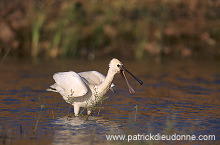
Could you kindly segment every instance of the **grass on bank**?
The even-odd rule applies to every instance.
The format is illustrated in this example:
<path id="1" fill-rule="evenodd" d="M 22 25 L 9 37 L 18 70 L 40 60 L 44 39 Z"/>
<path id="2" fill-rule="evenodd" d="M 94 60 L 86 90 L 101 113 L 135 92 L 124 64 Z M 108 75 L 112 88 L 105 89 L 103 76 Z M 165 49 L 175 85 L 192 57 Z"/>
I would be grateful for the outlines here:
<path id="1" fill-rule="evenodd" d="M 202 56 L 219 56 L 220 53 L 218 48 L 220 36 L 218 8 L 219 4 L 217 1 L 205 1 L 197 0 L 189 1 L 157 0 L 153 1 L 149 0 L 134 1 L 130 0 L 112 1 L 107 0 L 103 1 L 86 1 L 82 0 L 76 1 L 70 1 L 66 0 L 62 1 L 54 0 L 39 1 L 17 0 L 19 1 L 5 2 L 1 1 L 1 7 L 5 7 L 0 12 L 1 19 L 0 28 L 8 31 L 0 31 L 0 53 L 2 56 L 7 52 L 7 48 L 11 48 L 11 55 L 28 56 L 35 58 L 40 57 L 50 57 L 54 58 L 61 57 L 88 57 L 91 53 L 96 57 L 102 57 L 108 55 L 120 56 L 139 59 L 143 59 L 149 56 L 163 56 L 188 57 L 201 55 Z"/>

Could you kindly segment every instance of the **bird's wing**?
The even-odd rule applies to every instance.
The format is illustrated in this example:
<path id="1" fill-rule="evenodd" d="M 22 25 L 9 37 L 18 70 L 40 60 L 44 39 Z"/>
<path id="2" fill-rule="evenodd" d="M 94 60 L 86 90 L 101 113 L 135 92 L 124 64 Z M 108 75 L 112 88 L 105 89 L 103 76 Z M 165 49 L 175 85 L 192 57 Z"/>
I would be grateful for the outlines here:
<path id="1" fill-rule="evenodd" d="M 76 73 L 72 71 L 68 71 L 70 72 L 63 72 L 55 73 L 53 76 L 53 78 L 58 86 L 62 88 L 67 96 L 72 97 L 79 97 L 85 95 L 88 91 L 88 89 L 86 85 L 80 76 Z"/>
<path id="2" fill-rule="evenodd" d="M 85 79 L 91 84 L 96 85 L 100 85 L 105 79 L 106 78 L 105 75 L 104 75 L 101 73 L 97 71 L 85 71 L 87 72 L 82 72 L 78 73 L 79 75 Z M 114 93 L 115 91 L 115 86 L 112 82 L 110 90 L 111 89 Z"/>
<path id="3" fill-rule="evenodd" d="M 78 73 L 79 75 L 85 79 L 91 84 L 95 85 L 99 85 L 104 81 L 105 77 L 104 75 L 96 71 L 85 71 L 87 72 L 82 72 Z"/>

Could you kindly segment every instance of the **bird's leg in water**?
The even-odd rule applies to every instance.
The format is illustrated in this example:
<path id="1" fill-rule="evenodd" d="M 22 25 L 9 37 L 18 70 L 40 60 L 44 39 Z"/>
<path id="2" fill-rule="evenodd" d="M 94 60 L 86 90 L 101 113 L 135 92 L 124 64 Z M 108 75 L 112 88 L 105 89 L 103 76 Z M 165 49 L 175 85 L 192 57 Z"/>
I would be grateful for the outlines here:
<path id="1" fill-rule="evenodd" d="M 75 105 L 74 106 L 74 114 L 75 116 L 79 116 L 79 108 L 80 110 L 79 106 Z"/>
<path id="2" fill-rule="evenodd" d="M 88 108 L 87 109 L 87 115 L 91 115 L 92 110 Z"/>

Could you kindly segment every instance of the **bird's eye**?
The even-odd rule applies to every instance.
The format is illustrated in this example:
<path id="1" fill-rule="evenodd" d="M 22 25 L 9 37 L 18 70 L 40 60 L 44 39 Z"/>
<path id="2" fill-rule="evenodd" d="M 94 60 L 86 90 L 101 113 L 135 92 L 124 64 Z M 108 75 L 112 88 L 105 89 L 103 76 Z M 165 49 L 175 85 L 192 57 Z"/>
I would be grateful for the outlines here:
<path id="1" fill-rule="evenodd" d="M 120 67 L 119 63 L 117 66 L 118 67 Z"/>

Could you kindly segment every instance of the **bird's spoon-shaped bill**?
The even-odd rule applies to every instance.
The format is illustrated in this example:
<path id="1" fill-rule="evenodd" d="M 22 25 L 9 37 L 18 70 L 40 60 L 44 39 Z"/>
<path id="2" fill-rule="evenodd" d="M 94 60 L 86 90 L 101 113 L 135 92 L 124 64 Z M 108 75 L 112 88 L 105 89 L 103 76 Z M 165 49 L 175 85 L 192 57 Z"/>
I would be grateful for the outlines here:
<path id="1" fill-rule="evenodd" d="M 143 81 L 142 81 L 135 76 L 130 72 L 129 72 L 122 64 L 121 69 L 129 73 L 134 79 L 140 83 L 141 86 L 143 83 Z"/>
<path id="2" fill-rule="evenodd" d="M 133 88 L 131 87 L 129 83 L 123 70 L 122 69 L 121 73 L 124 78 L 125 78 L 127 85 L 129 89 L 129 91 L 131 94 L 135 94 L 135 92 Z"/>
<path id="3" fill-rule="evenodd" d="M 124 72 L 126 71 L 127 72 L 137 81 L 140 83 L 141 86 L 143 83 L 143 81 L 142 81 L 135 76 L 130 72 L 122 65 L 120 66 L 121 70 L 121 73 L 124 78 L 125 78 L 127 85 L 129 89 L 129 91 L 131 94 L 135 94 L 135 91 L 134 90 L 129 83 Z"/>

